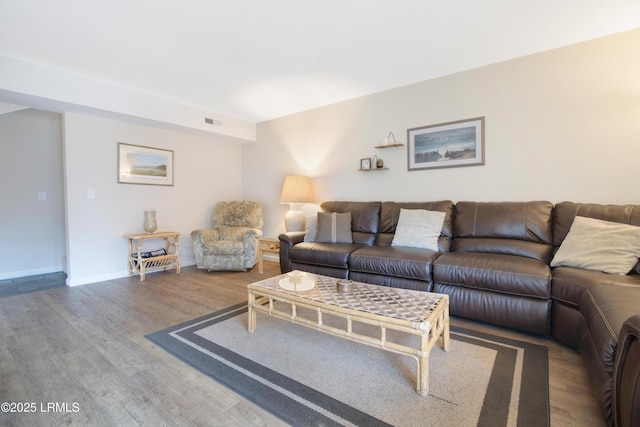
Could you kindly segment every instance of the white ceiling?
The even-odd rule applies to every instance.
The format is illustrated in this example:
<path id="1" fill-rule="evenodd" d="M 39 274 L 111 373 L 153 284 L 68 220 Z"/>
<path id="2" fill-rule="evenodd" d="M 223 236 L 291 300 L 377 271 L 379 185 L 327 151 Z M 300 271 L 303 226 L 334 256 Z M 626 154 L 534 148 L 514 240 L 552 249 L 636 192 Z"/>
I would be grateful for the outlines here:
<path id="1" fill-rule="evenodd" d="M 258 122 L 368 94 L 570 44 L 640 27 L 640 0 L 547 0 L 525 1 L 503 0 L 123 0 L 0 0 L 0 55 L 54 68 L 252 122 Z"/>

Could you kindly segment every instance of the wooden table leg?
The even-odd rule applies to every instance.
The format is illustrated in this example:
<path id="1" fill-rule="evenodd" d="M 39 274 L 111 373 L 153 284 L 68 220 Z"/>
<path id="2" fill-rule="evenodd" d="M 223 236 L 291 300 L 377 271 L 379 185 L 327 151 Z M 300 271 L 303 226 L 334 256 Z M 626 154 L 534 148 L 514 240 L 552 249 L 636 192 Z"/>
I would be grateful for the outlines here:
<path id="1" fill-rule="evenodd" d="M 253 308 L 255 303 L 255 295 L 252 291 L 248 291 L 248 332 L 253 333 L 256 327 L 256 310 Z"/>
<path id="2" fill-rule="evenodd" d="M 258 260 L 259 270 L 259 274 L 263 274 L 263 258 L 262 243 L 259 243 L 257 247 L 258 251 Z"/>
<path id="3" fill-rule="evenodd" d="M 443 316 L 444 320 L 443 341 L 443 349 L 448 352 L 450 348 L 450 323 L 449 310 L 449 306 L 447 305 L 444 310 Z"/>
<path id="4" fill-rule="evenodd" d="M 429 353 L 430 355 L 429 342 L 429 333 L 423 334 L 420 338 L 420 349 L 418 359 L 417 388 L 416 386 L 417 393 L 423 396 L 428 395 L 429 384 L 428 383 L 429 378 L 428 375 Z"/>

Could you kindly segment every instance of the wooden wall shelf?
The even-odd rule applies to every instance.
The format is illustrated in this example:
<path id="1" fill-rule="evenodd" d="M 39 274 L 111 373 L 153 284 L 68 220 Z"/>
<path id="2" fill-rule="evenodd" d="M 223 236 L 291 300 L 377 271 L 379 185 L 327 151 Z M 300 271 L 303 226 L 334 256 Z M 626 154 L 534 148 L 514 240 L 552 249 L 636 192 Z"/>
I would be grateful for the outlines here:
<path id="1" fill-rule="evenodd" d="M 400 147 L 406 145 L 401 143 L 396 143 L 394 144 L 382 145 L 376 146 L 373 148 L 379 149 L 383 149 L 396 147 Z"/>

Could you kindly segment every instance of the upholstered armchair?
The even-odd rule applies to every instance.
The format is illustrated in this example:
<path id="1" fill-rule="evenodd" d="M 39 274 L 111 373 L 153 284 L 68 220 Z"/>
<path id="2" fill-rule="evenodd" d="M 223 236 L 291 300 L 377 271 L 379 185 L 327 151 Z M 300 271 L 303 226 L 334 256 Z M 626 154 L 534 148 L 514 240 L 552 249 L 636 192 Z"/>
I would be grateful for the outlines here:
<path id="1" fill-rule="evenodd" d="M 194 230 L 191 234 L 196 260 L 197 267 L 213 271 L 244 271 L 253 267 L 257 262 L 257 256 L 258 238 L 262 236 L 263 216 L 261 203 L 248 201 L 224 201 L 218 202 L 212 216 L 211 229 Z"/>

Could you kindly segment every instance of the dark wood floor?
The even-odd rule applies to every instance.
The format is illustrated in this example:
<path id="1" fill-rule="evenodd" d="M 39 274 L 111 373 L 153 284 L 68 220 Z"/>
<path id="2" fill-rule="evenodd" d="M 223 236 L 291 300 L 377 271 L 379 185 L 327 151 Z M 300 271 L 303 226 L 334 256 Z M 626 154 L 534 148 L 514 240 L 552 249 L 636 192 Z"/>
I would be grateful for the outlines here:
<path id="1" fill-rule="evenodd" d="M 9 296 L 13 296 L 38 291 L 60 287 L 65 287 L 67 275 L 63 272 L 59 272 L 49 273 L 30 276 L 7 279 L 0 280 L 0 298 Z"/>
<path id="2" fill-rule="evenodd" d="M 28 409 L 27 413 L 0 412 L 0 425 L 39 426 L 66 425 L 118 425 L 282 426 L 283 422 L 172 356 L 145 339 L 144 335 L 246 300 L 246 284 L 280 273 L 277 264 L 265 261 L 265 275 L 259 275 L 256 268 L 246 273 L 208 273 L 192 267 L 183 268 L 180 276 L 170 272 L 150 274 L 144 283 L 135 278 L 125 278 L 71 288 L 58 288 L 0 299 L 0 402 L 14 403 L 13 409 Z M 453 318 L 454 324 L 549 346 L 551 422 L 553 426 L 603 426 L 579 355 L 559 343 Z"/>

